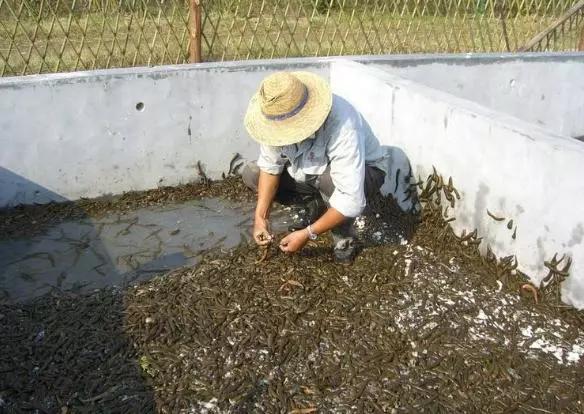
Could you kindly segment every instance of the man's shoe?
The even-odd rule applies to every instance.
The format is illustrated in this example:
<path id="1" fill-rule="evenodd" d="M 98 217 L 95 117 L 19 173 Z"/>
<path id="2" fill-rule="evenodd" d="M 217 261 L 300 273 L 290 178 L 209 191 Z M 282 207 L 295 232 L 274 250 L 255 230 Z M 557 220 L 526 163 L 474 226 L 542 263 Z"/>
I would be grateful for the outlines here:
<path id="1" fill-rule="evenodd" d="M 351 264 L 354 260 L 356 256 L 357 252 L 357 244 L 355 238 L 351 237 L 335 240 L 334 250 L 335 262 L 342 264 Z"/>
<path id="2" fill-rule="evenodd" d="M 351 264 L 356 257 L 358 245 L 355 236 L 353 227 L 355 219 L 348 219 L 341 225 L 331 231 L 334 245 L 334 250 L 335 262 L 343 264 Z"/>
<path id="3" fill-rule="evenodd" d="M 304 203 L 292 207 L 292 217 L 293 223 L 287 228 L 291 232 L 300 230 L 315 222 L 325 212 L 327 207 L 326 204 L 318 195 L 317 197 L 306 199 Z"/>

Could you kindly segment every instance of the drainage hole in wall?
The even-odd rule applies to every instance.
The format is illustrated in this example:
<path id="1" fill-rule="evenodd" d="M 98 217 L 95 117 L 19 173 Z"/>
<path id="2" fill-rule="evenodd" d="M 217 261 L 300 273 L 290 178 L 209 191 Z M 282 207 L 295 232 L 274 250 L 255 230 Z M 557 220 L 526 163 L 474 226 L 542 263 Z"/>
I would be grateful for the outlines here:
<path id="1" fill-rule="evenodd" d="M 143 111 L 145 106 L 143 102 L 138 102 L 136 105 L 136 110 L 141 112 L 142 111 Z"/>

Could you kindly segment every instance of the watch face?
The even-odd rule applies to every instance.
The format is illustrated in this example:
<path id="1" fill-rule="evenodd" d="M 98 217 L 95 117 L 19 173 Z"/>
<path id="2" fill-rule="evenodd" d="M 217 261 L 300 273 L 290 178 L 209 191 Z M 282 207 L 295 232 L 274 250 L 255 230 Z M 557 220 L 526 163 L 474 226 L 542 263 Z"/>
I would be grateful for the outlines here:
<path id="1" fill-rule="evenodd" d="M 309 225 L 306 229 L 308 233 L 308 236 L 309 240 L 316 240 L 318 236 L 317 234 L 313 233 L 311 226 Z"/>

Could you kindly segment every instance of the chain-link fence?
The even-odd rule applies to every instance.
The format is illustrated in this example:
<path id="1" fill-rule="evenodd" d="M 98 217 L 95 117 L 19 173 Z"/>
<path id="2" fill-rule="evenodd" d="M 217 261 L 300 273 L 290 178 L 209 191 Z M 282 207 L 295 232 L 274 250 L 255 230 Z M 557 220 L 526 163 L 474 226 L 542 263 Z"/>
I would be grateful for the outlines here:
<path id="1" fill-rule="evenodd" d="M 102 68 L 181 63 L 189 61 L 189 51 L 200 49 L 202 60 L 207 61 L 278 57 L 431 52 L 485 52 L 518 50 L 539 34 L 551 27 L 579 2 L 574 0 L 308 0 L 0 0 L 0 72 L 1 76 Z M 562 42 L 550 42 L 545 48 L 552 50 L 572 50 L 577 47 L 584 22 L 579 18 L 568 30 L 562 31 Z M 195 10 L 201 13 L 200 24 L 190 15 Z"/>

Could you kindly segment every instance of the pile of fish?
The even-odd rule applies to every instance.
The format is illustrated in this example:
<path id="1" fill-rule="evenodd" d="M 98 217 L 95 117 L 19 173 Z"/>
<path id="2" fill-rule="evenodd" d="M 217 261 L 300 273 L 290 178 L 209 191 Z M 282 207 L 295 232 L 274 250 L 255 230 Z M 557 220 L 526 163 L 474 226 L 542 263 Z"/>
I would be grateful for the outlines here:
<path id="1" fill-rule="evenodd" d="M 419 215 L 380 212 L 377 203 L 370 220 L 392 220 L 400 241 L 365 246 L 352 266 L 334 263 L 330 240 L 324 238 L 296 255 L 285 255 L 272 245 L 262 261 L 263 252 L 249 243 L 229 251 L 211 250 L 195 268 L 182 268 L 131 287 L 127 291 L 101 290 L 89 295 L 64 294 L 43 297 L 27 304 L 0 306 L 0 412 L 132 412 L 189 413 L 444 412 L 582 412 L 584 395 L 584 319 L 581 313 L 561 306 L 553 295 L 522 295 L 520 288 L 526 281 L 506 259 L 480 257 L 476 235 L 464 238 L 453 234 L 437 196 L 421 183 L 420 199 L 423 209 Z M 427 180 L 436 186 L 442 181 L 435 177 Z M 443 181 L 441 186 L 456 195 Z"/>

